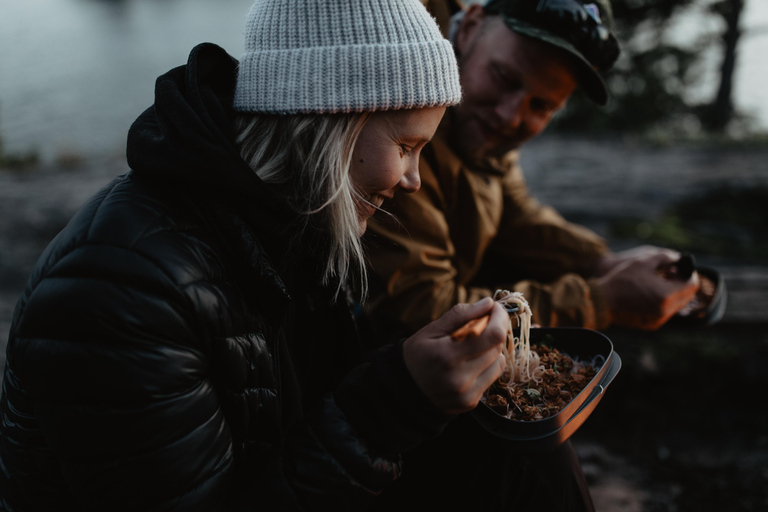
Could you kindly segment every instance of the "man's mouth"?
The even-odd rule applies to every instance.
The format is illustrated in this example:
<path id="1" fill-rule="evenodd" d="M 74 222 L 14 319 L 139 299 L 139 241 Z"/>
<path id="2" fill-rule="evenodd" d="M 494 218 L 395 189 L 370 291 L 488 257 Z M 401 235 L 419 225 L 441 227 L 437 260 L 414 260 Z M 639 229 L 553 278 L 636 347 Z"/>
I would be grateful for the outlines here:
<path id="1" fill-rule="evenodd" d="M 491 137 L 495 138 L 499 136 L 499 131 L 497 127 L 491 123 L 486 121 L 481 117 L 476 118 L 478 126 L 479 126 L 480 130 L 486 138 Z"/>
<path id="2" fill-rule="evenodd" d="M 504 152 L 519 147 L 528 138 L 517 128 L 506 127 L 502 125 L 486 121 L 478 117 L 477 121 L 484 138 L 486 147 L 495 148 L 504 148 Z"/>

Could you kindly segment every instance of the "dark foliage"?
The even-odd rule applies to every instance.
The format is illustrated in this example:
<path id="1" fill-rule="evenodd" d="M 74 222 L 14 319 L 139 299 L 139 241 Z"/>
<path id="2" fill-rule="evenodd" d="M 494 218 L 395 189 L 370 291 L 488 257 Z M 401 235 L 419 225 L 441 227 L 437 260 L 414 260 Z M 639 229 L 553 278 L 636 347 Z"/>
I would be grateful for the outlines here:
<path id="1" fill-rule="evenodd" d="M 553 130 L 601 133 L 615 132 L 643 133 L 655 129 L 685 133 L 697 133 L 702 127 L 722 132 L 735 114 L 730 103 L 733 67 L 725 62 L 732 62 L 736 53 L 736 41 L 728 28 L 737 30 L 739 10 L 735 11 L 730 4 L 744 0 L 719 0 L 710 6 L 709 14 L 727 20 L 736 12 L 736 18 L 728 23 L 721 34 L 700 33 L 684 44 L 675 43 L 673 20 L 688 13 L 694 7 L 706 4 L 704 0 L 612 0 L 617 35 L 622 45 L 622 54 L 613 69 L 604 74 L 613 98 L 607 107 L 598 108 L 579 93 L 574 96 L 567 107 L 552 123 Z M 712 104 L 698 105 L 692 104 L 687 94 L 700 78 L 699 70 L 704 49 L 713 45 L 723 49 L 724 59 L 720 70 L 722 77 L 719 97 L 713 99 Z"/>
<path id="2" fill-rule="evenodd" d="M 664 215 L 654 221 L 618 220 L 613 223 L 613 234 L 618 237 L 640 238 L 647 242 L 686 250 L 699 254 L 730 258 L 746 262 L 764 262 L 768 256 L 768 242 L 763 234 L 768 221 L 768 186 L 763 185 L 745 188 L 728 186 L 715 188 L 682 201 L 666 211 Z"/>

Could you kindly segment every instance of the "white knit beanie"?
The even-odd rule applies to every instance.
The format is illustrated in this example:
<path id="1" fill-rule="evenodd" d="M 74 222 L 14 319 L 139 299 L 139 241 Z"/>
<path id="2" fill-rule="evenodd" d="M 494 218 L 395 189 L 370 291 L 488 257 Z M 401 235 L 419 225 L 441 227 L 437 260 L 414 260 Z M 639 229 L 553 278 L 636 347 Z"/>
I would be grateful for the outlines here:
<path id="1" fill-rule="evenodd" d="M 452 105 L 461 101 L 461 91 L 457 64 L 451 43 L 443 38 L 436 23 L 419 0 L 256 0 L 248 16 L 245 31 L 245 51 L 240 62 L 234 100 L 235 110 L 274 113 L 320 113 L 353 112 Z"/>

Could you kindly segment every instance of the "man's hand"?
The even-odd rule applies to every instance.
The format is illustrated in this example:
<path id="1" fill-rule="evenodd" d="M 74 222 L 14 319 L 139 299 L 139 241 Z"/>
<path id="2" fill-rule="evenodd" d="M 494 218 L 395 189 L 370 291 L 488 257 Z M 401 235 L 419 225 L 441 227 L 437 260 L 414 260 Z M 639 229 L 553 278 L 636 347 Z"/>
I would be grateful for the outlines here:
<path id="1" fill-rule="evenodd" d="M 602 290 L 611 310 L 611 322 L 616 325 L 646 330 L 654 330 L 659 328 L 684 306 L 693 299 L 699 287 L 699 280 L 696 271 L 686 280 L 668 277 L 673 273 L 667 270 L 680 259 L 680 253 L 671 250 L 650 246 L 642 246 L 630 250 L 605 256 L 598 264 L 596 272 Z"/>
<path id="2" fill-rule="evenodd" d="M 423 328 L 404 342 L 403 349 L 406 366 L 421 390 L 443 411 L 450 414 L 457 414 L 469 411 L 476 407 L 483 393 L 502 374 L 507 364 L 502 352 L 510 318 L 501 305 L 488 297 L 474 304 L 458 304 L 438 319 Z M 487 327 L 476 336 L 471 335 L 461 340 L 454 339 L 451 334 L 471 320 L 486 315 L 490 315 Z"/>

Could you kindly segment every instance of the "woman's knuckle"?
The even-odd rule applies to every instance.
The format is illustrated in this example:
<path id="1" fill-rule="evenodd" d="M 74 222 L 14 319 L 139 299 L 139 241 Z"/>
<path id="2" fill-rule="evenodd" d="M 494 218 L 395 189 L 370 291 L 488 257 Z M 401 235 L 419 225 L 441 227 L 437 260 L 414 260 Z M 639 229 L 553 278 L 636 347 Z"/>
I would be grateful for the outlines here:
<path id="1" fill-rule="evenodd" d="M 490 327 L 489 334 L 492 340 L 494 340 L 497 344 L 504 340 L 506 336 L 507 330 L 505 326 L 498 325 L 494 325 Z"/>

